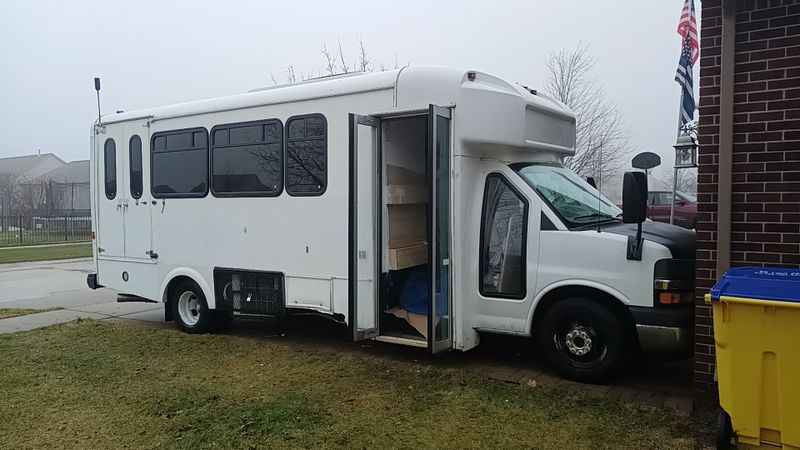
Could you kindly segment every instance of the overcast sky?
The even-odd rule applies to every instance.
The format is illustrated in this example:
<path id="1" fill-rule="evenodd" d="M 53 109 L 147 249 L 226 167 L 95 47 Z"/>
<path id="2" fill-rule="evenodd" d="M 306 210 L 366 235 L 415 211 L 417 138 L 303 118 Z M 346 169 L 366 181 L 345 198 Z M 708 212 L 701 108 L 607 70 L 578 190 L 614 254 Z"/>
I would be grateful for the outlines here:
<path id="1" fill-rule="evenodd" d="M 233 1 L 22 1 L 0 0 L 0 157 L 52 151 L 67 161 L 88 158 L 89 131 L 96 109 L 92 77 L 101 76 L 103 113 L 234 94 L 270 84 L 270 71 L 282 82 L 288 64 L 300 69 L 322 69 L 321 45 L 336 46 L 337 36 L 354 58 L 360 35 L 374 60 L 416 65 L 450 65 L 482 70 L 534 88 L 543 86 L 544 68 L 549 53 L 562 48 L 573 49 L 581 42 L 591 44 L 590 53 L 598 60 L 594 73 L 610 99 L 616 103 L 631 127 L 631 150 L 660 152 L 666 166 L 671 166 L 680 91 L 674 78 L 681 42 L 675 30 L 683 2 L 627 0 L 614 2 L 582 1 L 555 2 L 535 1 L 407 1 L 399 2 L 307 0 L 303 2 Z"/>

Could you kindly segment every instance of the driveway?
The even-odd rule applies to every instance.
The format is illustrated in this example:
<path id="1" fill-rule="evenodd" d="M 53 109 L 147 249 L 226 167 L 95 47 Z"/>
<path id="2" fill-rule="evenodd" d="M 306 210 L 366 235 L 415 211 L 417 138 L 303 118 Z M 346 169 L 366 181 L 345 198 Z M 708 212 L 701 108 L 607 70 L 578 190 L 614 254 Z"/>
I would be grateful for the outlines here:
<path id="1" fill-rule="evenodd" d="M 28 308 L 41 309 L 59 307 L 64 308 L 116 301 L 116 292 L 104 289 L 95 291 L 88 289 L 86 282 L 87 274 L 93 271 L 93 263 L 91 259 L 7 264 L 0 265 L 0 308 Z"/>
<path id="2" fill-rule="evenodd" d="M 86 283 L 87 274 L 94 271 L 92 259 L 73 260 L 6 264 L 0 264 L 0 308 L 22 308 L 41 309 L 60 308 L 59 310 L 5 319 L 0 324 L 0 334 L 21 331 L 80 318 L 92 318 L 97 319 L 120 318 L 154 321 L 163 321 L 163 305 L 143 303 L 116 303 L 117 292 L 111 289 L 105 288 L 94 290 L 89 289 Z"/>

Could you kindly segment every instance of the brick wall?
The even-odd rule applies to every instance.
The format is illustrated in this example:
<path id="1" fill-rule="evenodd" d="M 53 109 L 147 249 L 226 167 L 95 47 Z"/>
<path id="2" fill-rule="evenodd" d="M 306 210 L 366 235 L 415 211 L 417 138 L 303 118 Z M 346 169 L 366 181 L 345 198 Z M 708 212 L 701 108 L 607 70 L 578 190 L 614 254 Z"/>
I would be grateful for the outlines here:
<path id="1" fill-rule="evenodd" d="M 778 0 L 738 0 L 737 4 L 735 58 L 731 262 L 732 266 L 757 265 L 800 267 L 800 1 Z M 697 232 L 698 242 L 695 367 L 695 389 L 704 392 L 713 392 L 714 354 L 711 309 L 703 304 L 703 297 L 716 281 L 717 176 L 720 100 L 720 59 L 722 23 L 721 0 L 703 0 L 702 5 L 700 77 L 700 110 Z"/>

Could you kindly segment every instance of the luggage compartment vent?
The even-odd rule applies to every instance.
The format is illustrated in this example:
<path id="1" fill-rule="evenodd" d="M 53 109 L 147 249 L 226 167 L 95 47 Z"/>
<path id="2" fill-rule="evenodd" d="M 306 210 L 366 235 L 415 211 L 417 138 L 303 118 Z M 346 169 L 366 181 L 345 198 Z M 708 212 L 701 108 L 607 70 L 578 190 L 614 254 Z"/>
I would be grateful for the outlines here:
<path id="1" fill-rule="evenodd" d="M 218 309 L 233 311 L 245 314 L 264 315 L 281 317 L 285 316 L 285 300 L 284 277 L 283 273 L 223 268 L 214 268 L 214 277 L 216 304 Z"/>

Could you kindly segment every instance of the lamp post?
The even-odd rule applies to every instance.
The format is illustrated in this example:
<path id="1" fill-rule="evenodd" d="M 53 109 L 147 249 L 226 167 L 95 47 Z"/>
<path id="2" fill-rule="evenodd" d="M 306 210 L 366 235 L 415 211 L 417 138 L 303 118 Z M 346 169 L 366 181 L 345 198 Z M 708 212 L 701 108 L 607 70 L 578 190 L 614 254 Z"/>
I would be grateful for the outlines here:
<path id="1" fill-rule="evenodd" d="M 679 169 L 697 167 L 697 144 L 695 140 L 689 133 L 695 130 L 686 128 L 678 137 L 676 144 L 673 146 L 675 150 L 675 158 L 672 193 L 672 200 L 670 210 L 670 224 L 674 223 L 674 215 L 676 195 L 678 173 Z"/>

